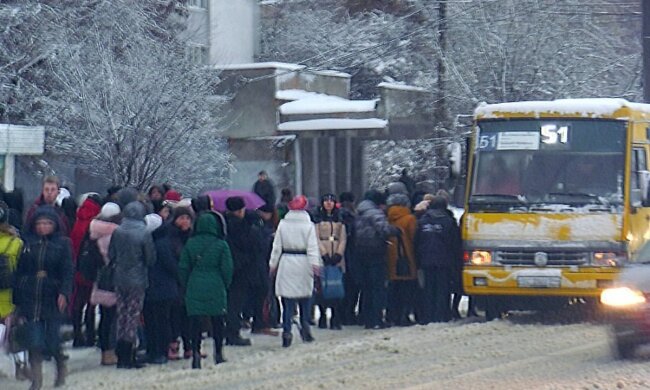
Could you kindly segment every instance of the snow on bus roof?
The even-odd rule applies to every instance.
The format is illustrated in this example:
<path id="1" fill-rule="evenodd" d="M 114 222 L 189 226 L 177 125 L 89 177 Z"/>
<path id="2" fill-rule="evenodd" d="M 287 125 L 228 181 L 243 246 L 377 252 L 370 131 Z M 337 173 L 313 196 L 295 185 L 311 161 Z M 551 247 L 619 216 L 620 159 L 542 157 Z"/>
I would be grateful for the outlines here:
<path id="1" fill-rule="evenodd" d="M 611 115 L 618 110 L 624 107 L 650 114 L 650 104 L 633 103 L 624 99 L 608 98 L 585 98 L 581 99 L 561 99 L 550 101 L 533 101 L 513 102 L 493 104 L 481 103 L 475 110 L 474 115 L 488 118 L 494 117 L 496 112 L 519 113 L 533 113 L 536 117 L 543 113 L 557 113 L 563 115 L 579 114 L 584 117 L 594 117 Z"/>

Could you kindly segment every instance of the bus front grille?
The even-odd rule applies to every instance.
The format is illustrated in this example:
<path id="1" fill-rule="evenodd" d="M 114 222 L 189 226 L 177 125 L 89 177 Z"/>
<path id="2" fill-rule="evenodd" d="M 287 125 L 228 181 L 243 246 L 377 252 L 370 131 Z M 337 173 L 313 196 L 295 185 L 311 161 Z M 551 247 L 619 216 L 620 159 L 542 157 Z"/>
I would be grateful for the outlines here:
<path id="1" fill-rule="evenodd" d="M 570 266 L 583 265 L 589 263 L 589 252 L 563 251 L 551 251 L 546 252 L 548 259 L 546 265 L 553 266 Z M 535 254 L 541 251 L 538 250 L 503 250 L 495 252 L 495 260 L 502 265 L 526 265 L 535 266 Z"/>

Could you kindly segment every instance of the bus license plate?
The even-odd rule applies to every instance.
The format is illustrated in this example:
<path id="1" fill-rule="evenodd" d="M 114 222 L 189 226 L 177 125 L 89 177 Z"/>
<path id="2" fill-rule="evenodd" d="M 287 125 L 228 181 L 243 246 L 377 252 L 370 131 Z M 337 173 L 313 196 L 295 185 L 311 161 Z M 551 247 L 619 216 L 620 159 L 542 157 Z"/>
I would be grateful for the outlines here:
<path id="1" fill-rule="evenodd" d="M 527 288 L 559 288 L 561 285 L 561 278 L 553 276 L 519 276 L 517 279 L 518 287 Z"/>

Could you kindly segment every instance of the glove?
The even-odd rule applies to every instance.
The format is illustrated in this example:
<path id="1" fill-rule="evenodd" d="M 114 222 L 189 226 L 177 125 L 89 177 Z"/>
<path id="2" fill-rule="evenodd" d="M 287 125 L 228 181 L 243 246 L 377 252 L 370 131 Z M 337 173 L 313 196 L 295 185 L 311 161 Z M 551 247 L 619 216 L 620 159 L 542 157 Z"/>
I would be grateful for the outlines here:
<path id="1" fill-rule="evenodd" d="M 332 256 L 331 261 L 331 265 L 335 265 L 339 264 L 342 260 L 343 259 L 342 255 L 336 253 Z"/>
<path id="2" fill-rule="evenodd" d="M 331 261 L 332 261 L 330 256 L 328 255 L 323 255 L 322 258 L 324 265 L 330 265 Z"/>

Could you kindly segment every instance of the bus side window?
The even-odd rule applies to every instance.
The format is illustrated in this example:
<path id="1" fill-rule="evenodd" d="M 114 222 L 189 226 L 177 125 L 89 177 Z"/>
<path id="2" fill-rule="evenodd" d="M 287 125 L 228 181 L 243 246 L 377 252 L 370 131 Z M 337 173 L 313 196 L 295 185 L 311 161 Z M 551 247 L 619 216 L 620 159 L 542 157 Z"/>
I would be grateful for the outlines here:
<path id="1" fill-rule="evenodd" d="M 648 181 L 650 177 L 648 173 L 646 152 L 644 148 L 636 147 L 633 150 L 631 165 L 632 172 L 630 176 L 631 180 L 632 200 L 632 206 L 639 206 L 641 205 L 646 206 L 650 204 L 648 201 Z"/>

